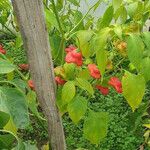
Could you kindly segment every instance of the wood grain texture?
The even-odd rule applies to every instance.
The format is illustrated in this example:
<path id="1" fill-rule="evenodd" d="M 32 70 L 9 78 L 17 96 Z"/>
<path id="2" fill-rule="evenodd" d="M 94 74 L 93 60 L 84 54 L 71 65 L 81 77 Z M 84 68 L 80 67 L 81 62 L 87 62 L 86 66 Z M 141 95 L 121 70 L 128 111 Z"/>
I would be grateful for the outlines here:
<path id="1" fill-rule="evenodd" d="M 65 150 L 66 148 L 65 142 L 64 133 L 61 120 L 59 113 L 55 104 L 55 85 L 54 78 L 53 65 L 49 42 L 48 37 L 44 16 L 44 10 L 42 2 L 42 0 L 12 0 L 13 5 L 15 14 L 16 14 L 18 22 L 24 43 L 24 46 L 26 50 L 32 78 L 35 84 L 35 89 L 37 93 L 40 104 L 48 121 L 48 129 L 51 147 L 52 150 Z"/>

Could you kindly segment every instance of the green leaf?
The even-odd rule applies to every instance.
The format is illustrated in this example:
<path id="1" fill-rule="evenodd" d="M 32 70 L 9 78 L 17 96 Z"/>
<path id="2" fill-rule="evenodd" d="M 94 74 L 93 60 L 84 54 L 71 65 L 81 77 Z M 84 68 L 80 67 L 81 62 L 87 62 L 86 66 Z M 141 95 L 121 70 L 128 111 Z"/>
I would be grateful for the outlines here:
<path id="1" fill-rule="evenodd" d="M 67 105 L 66 101 L 63 101 L 62 98 L 62 87 L 58 87 L 56 95 L 56 104 L 58 108 L 61 115 L 62 115 L 67 112 Z"/>
<path id="2" fill-rule="evenodd" d="M 113 7 L 115 11 L 119 8 L 122 3 L 123 0 L 113 0 L 112 3 L 113 3 Z"/>
<path id="3" fill-rule="evenodd" d="M 51 29 L 51 27 L 55 27 L 58 31 L 59 29 L 59 27 L 55 16 L 53 12 L 51 11 L 53 10 L 45 9 L 46 22 L 48 29 Z"/>
<path id="4" fill-rule="evenodd" d="M 115 34 L 121 39 L 122 39 L 122 30 L 121 26 L 115 26 L 114 29 Z"/>
<path id="5" fill-rule="evenodd" d="M 6 125 L 5 125 L 3 129 L 12 133 L 15 135 L 17 135 L 17 130 L 18 130 L 11 117 L 10 119 Z"/>
<path id="6" fill-rule="evenodd" d="M 83 130 L 85 138 L 89 140 L 92 144 L 99 144 L 102 139 L 106 137 L 107 133 L 108 123 L 108 113 L 104 112 L 96 112 L 90 111 L 87 118 L 86 118 L 84 123 Z"/>
<path id="7" fill-rule="evenodd" d="M 131 107 L 134 112 L 136 108 L 138 108 L 141 102 L 145 92 L 145 80 L 143 76 L 141 75 L 135 75 L 128 72 L 125 72 L 125 74 L 122 80 L 122 82 L 123 94 L 126 99 L 128 103 Z"/>
<path id="8" fill-rule="evenodd" d="M 107 40 L 109 36 L 110 28 L 105 28 L 101 30 L 97 36 L 96 34 L 96 37 L 92 40 L 94 40 L 92 44 L 93 44 L 94 48 L 93 46 L 95 53 L 96 51 L 96 60 L 98 65 L 98 69 L 99 68 L 102 75 L 104 74 L 107 63 L 107 52 L 105 51 L 105 47 L 107 43 Z"/>
<path id="9" fill-rule="evenodd" d="M 0 110 L 3 109 L 4 109 L 6 113 L 9 113 L 11 117 L 13 120 L 13 121 L 18 128 L 24 129 L 29 123 L 29 118 L 27 105 L 25 97 L 25 95 L 17 89 L 13 88 L 1 88 L 0 91 Z"/>
<path id="10" fill-rule="evenodd" d="M 131 62 L 136 68 L 136 69 L 140 70 L 141 66 L 140 63 L 141 65 L 141 61 L 143 56 L 144 46 L 142 40 L 139 36 L 135 34 L 131 34 L 128 38 L 127 43 L 127 51 L 129 59 Z"/>
<path id="11" fill-rule="evenodd" d="M 127 7 L 127 11 L 129 16 L 132 17 L 134 16 L 138 7 L 138 2 L 136 2 L 129 4 Z"/>
<path id="12" fill-rule="evenodd" d="M 10 118 L 9 114 L 8 114 L 4 112 L 0 111 L 0 128 L 3 128 L 8 122 Z"/>
<path id="13" fill-rule="evenodd" d="M 92 86 L 87 80 L 80 78 L 76 78 L 76 85 L 81 88 L 87 91 L 92 95 L 94 94 L 94 91 Z"/>
<path id="14" fill-rule="evenodd" d="M 150 48 L 150 33 L 148 32 L 144 32 L 143 35 L 144 42 L 146 45 L 149 50 Z"/>
<path id="15" fill-rule="evenodd" d="M 78 31 L 76 35 L 77 37 L 77 42 L 79 42 L 79 46 L 82 53 L 84 57 L 88 58 L 91 54 L 90 45 L 90 41 L 93 35 L 93 32 L 92 31 L 84 30 L 80 30 L 82 31 Z"/>
<path id="16" fill-rule="evenodd" d="M 111 22 L 113 18 L 114 11 L 113 6 L 109 6 L 105 12 L 102 18 L 98 24 L 98 29 L 101 29 L 105 27 L 108 27 Z"/>
<path id="17" fill-rule="evenodd" d="M 91 77 L 88 69 L 87 68 L 82 70 L 81 70 L 78 75 L 78 78 L 81 78 L 87 80 L 91 78 L 89 77 Z"/>
<path id="18" fill-rule="evenodd" d="M 15 75 L 14 71 L 13 71 L 9 73 L 7 73 L 7 80 L 12 81 L 14 79 Z"/>
<path id="19" fill-rule="evenodd" d="M 30 90 L 27 95 L 28 105 L 29 108 L 35 116 L 39 117 L 38 118 L 43 120 L 43 119 L 40 115 L 37 108 L 38 108 L 38 104 L 36 100 L 37 96 L 36 98 L 36 93 L 34 91 Z"/>
<path id="20" fill-rule="evenodd" d="M 94 10 L 95 12 L 96 10 L 100 5 L 102 1 L 103 0 L 98 0 L 95 5 Z"/>
<path id="21" fill-rule="evenodd" d="M 23 44 L 22 38 L 20 34 L 19 34 L 16 39 L 15 43 L 15 47 L 16 49 L 20 48 Z"/>
<path id="22" fill-rule="evenodd" d="M 105 49 L 106 43 L 107 45 L 107 40 L 110 35 L 109 34 L 111 30 L 111 29 L 107 27 L 103 29 L 102 29 L 93 39 L 91 43 L 91 48 L 92 46 L 95 52 L 99 51 L 103 49 Z"/>
<path id="23" fill-rule="evenodd" d="M 63 67 L 65 71 L 66 78 L 71 80 L 74 79 L 75 75 L 75 73 L 76 65 L 72 63 L 67 64 L 69 63 L 65 63 Z"/>
<path id="24" fill-rule="evenodd" d="M 5 25 L 7 22 L 9 18 L 10 21 L 9 15 L 10 17 L 11 5 L 10 1 L 6 0 L 1 0 L 0 3 L 0 15 L 1 13 L 0 18 L 0 24 Z"/>
<path id="25" fill-rule="evenodd" d="M 56 7 L 59 12 L 63 7 L 64 0 L 57 0 L 57 2 Z"/>
<path id="26" fill-rule="evenodd" d="M 63 51 L 60 50 L 62 46 L 61 43 L 62 38 L 58 35 L 56 34 L 52 34 L 54 35 L 50 35 L 49 38 L 51 48 L 52 52 L 52 56 L 56 62 L 60 64 L 62 59 Z"/>
<path id="27" fill-rule="evenodd" d="M 127 11 L 125 7 L 123 6 L 119 6 L 121 7 L 117 9 L 114 15 L 114 18 L 116 22 L 119 18 L 119 21 L 121 21 L 121 23 L 125 23 L 126 19 L 127 21 L 127 15 L 128 17 L 127 12 Z"/>
<path id="28" fill-rule="evenodd" d="M 0 135 L 0 148 L 3 149 L 11 149 L 14 142 L 15 138 L 12 134 L 2 134 L 4 135 Z"/>
<path id="29" fill-rule="evenodd" d="M 98 67 L 100 70 L 101 75 L 103 76 L 107 65 L 107 52 L 103 49 L 99 50 L 101 51 L 97 51 L 96 55 L 96 59 L 97 61 Z"/>
<path id="30" fill-rule="evenodd" d="M 141 72 L 144 77 L 146 82 L 150 80 L 150 58 L 148 57 L 147 57 L 143 59 L 141 63 Z"/>
<path id="31" fill-rule="evenodd" d="M 62 101 L 66 101 L 64 102 L 68 103 L 74 98 L 75 94 L 76 91 L 75 86 L 73 81 L 69 81 L 65 83 L 62 89 Z"/>
<path id="32" fill-rule="evenodd" d="M 73 101 L 70 103 L 69 103 L 67 108 L 68 110 L 69 115 L 71 119 L 74 123 L 78 123 L 82 118 L 86 112 L 87 108 L 87 101 L 84 97 L 78 96 L 76 97 L 75 97 Z"/>
<path id="33" fill-rule="evenodd" d="M 27 82 L 21 79 L 16 78 L 11 82 L 13 83 L 25 93 L 27 88 L 28 88 Z"/>
<path id="34" fill-rule="evenodd" d="M 80 6 L 80 3 L 76 0 L 68 0 L 69 2 L 76 6 Z"/>
<path id="35" fill-rule="evenodd" d="M 0 74 L 6 74 L 11 72 L 15 70 L 15 66 L 11 63 L 8 61 L 1 59 L 0 60 Z"/>
<path id="36" fill-rule="evenodd" d="M 78 10 L 76 10 L 74 14 L 74 23 L 75 25 L 78 24 L 79 21 L 83 18 L 83 14 Z M 75 31 L 84 30 L 84 22 L 83 21 L 76 27 Z"/>
<path id="37" fill-rule="evenodd" d="M 144 124 L 143 126 L 149 129 L 150 129 L 150 124 Z"/>

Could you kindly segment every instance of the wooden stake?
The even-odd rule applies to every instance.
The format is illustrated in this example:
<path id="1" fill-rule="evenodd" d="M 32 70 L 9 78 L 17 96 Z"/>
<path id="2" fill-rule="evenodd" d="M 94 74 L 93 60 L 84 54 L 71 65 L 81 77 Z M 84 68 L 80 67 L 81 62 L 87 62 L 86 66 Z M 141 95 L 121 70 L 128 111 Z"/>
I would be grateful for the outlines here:
<path id="1" fill-rule="evenodd" d="M 48 35 L 45 22 L 44 15 L 44 10 L 42 0 L 12 0 L 12 2 L 14 9 L 18 22 L 24 43 L 24 46 L 27 52 L 28 61 L 30 66 L 31 75 L 33 80 L 35 84 L 35 89 L 38 96 L 38 99 L 46 117 L 47 117 L 48 123 L 48 129 L 51 147 L 52 150 L 65 150 L 66 148 L 65 142 L 64 133 L 60 116 L 55 103 L 55 86 L 53 68 L 52 55 L 51 57 Z"/>

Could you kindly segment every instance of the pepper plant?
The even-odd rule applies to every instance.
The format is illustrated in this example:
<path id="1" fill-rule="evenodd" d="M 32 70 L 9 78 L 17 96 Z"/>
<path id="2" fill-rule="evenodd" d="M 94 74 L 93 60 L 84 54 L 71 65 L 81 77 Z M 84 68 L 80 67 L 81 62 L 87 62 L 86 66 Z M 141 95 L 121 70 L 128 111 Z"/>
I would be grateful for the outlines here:
<path id="1" fill-rule="evenodd" d="M 150 14 L 150 1 L 134 0 L 113 0 L 112 2 L 106 1 L 107 7 L 103 15 L 96 19 L 89 13 L 97 10 L 104 1 L 100 0 L 90 7 L 85 15 L 79 10 L 80 2 L 76 0 L 62 1 L 57 0 L 56 4 L 54 0 L 50 1 L 44 1 L 46 19 L 55 67 L 55 79 L 57 86 L 56 103 L 62 117 L 66 112 L 75 124 L 82 120 L 83 124 L 83 133 L 85 138 L 94 144 L 98 144 L 106 137 L 107 133 L 109 118 L 109 114 L 106 112 L 96 112 L 90 109 L 89 104 L 89 99 L 96 98 L 94 94 L 96 90 L 100 90 L 100 94 L 107 96 L 110 90 L 114 90 L 118 93 L 123 95 L 134 113 L 139 107 L 145 94 L 146 86 L 150 79 L 150 32 L 142 32 L 143 27 L 148 19 Z M 28 107 L 33 114 L 43 121 L 45 120 L 39 115 L 37 110 L 36 95 L 34 91 L 34 81 L 31 80 L 27 72 L 28 68 L 28 64 L 20 64 L 21 72 L 7 57 L 6 52 L 1 45 L 0 50 L 1 55 L 0 62 L 0 74 L 6 74 L 5 78 L 6 80 L 1 81 L 0 95 L 0 116 L 3 120 L 1 124 L 1 132 L 6 132 L 6 134 L 10 140 L 10 133 L 20 142 L 19 138 L 17 136 L 17 129 L 25 128 L 28 123 L 29 125 L 29 118 Z M 18 32 L 15 44 L 21 46 L 21 42 L 19 33 Z M 15 81 L 13 75 L 17 75 L 12 72 L 17 72 L 22 80 Z M 7 128 L 9 124 L 13 125 L 13 131 Z M 147 122 L 146 127 L 149 127 L 149 122 Z M 27 73 L 22 73 L 23 69 Z M 3 135 L 1 139 L 5 140 Z M 16 30 L 17 24 L 14 28 Z M 22 114 L 19 113 L 21 109 Z"/>

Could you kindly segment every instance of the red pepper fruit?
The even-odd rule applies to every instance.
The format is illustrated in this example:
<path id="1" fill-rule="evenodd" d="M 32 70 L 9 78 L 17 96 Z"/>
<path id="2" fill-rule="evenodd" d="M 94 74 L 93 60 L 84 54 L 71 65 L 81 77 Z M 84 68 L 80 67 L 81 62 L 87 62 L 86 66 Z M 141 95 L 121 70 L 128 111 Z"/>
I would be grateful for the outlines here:
<path id="1" fill-rule="evenodd" d="M 101 78 L 101 75 L 99 70 L 95 64 L 89 64 L 88 66 L 89 72 L 90 70 L 90 74 L 93 78 L 97 79 Z"/>
<path id="2" fill-rule="evenodd" d="M 115 77 L 111 77 L 108 83 L 110 85 L 119 93 L 122 93 L 122 84 L 120 80 L 118 79 L 120 78 Z"/>
<path id="3" fill-rule="evenodd" d="M 29 64 L 20 64 L 19 67 L 22 68 L 20 69 L 25 71 L 29 70 Z"/>
<path id="4" fill-rule="evenodd" d="M 4 54 L 5 55 L 6 54 L 6 50 L 2 49 L 0 49 L 0 53 Z"/>
<path id="5" fill-rule="evenodd" d="M 0 53 L 5 54 L 6 54 L 6 50 L 4 49 L 2 45 L 0 45 Z"/>
<path id="6" fill-rule="evenodd" d="M 78 66 L 82 66 L 83 62 L 82 60 L 82 56 L 81 52 L 78 52 L 75 50 L 68 52 L 65 58 L 65 61 L 68 63 L 73 63 L 77 65 Z"/>
<path id="7" fill-rule="evenodd" d="M 56 76 L 55 79 L 56 83 L 60 85 L 63 85 L 67 82 L 61 78 L 62 77 Z"/>
<path id="8" fill-rule="evenodd" d="M 35 86 L 33 81 L 32 80 L 28 80 L 28 86 L 33 90 L 35 90 Z"/>
<path id="9" fill-rule="evenodd" d="M 109 93 L 109 88 L 108 87 L 104 87 L 100 85 L 97 85 L 96 88 L 104 95 L 108 95 Z"/>
<path id="10" fill-rule="evenodd" d="M 70 52 L 77 49 L 78 48 L 73 45 L 68 46 L 70 47 L 65 48 L 66 53 Z"/>

